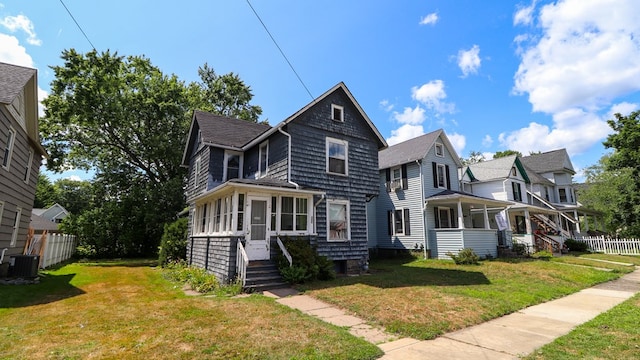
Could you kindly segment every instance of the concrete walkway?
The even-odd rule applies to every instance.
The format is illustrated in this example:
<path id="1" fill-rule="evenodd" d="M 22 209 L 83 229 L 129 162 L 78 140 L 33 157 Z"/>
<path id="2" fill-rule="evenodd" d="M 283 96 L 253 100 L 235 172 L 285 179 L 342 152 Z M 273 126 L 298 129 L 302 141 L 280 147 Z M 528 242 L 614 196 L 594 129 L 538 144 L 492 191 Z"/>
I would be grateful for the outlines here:
<path id="1" fill-rule="evenodd" d="M 351 333 L 379 346 L 386 353 L 381 359 L 396 359 L 407 360 L 432 358 L 439 359 L 514 359 L 527 354 L 569 332 L 577 326 L 586 322 L 607 311 L 640 291 L 640 267 L 616 280 L 594 286 L 559 299 L 526 308 L 512 314 L 474 326 L 443 335 L 435 339 L 423 341 L 410 338 L 399 338 L 369 325 L 364 321 L 330 305 L 306 295 L 301 295 L 292 289 L 282 289 L 265 292 L 265 295 L 277 298 L 277 302 L 321 319 L 334 325 L 348 327 Z"/>

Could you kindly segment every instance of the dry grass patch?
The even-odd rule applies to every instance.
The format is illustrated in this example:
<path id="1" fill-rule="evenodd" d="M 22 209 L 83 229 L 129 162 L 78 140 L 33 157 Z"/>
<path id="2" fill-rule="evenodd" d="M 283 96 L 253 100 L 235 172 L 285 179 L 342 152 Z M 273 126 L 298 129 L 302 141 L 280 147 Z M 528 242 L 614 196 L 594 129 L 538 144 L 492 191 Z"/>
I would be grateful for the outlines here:
<path id="1" fill-rule="evenodd" d="M 72 264 L 50 273 L 40 284 L 27 287 L 0 287 L 0 299 L 12 289 L 24 293 L 2 306 L 0 310 L 2 333 L 6 336 L 0 337 L 0 358 L 25 359 L 98 359 L 117 358 L 140 359 L 188 359 L 197 358 L 226 359 L 353 358 L 374 358 L 381 353 L 376 347 L 350 335 L 343 329 L 326 324 L 283 306 L 270 299 L 257 295 L 239 299 L 229 298 L 186 297 L 177 285 L 172 284 L 161 278 L 160 270 L 147 266 L 132 266 L 91 266 L 87 264 Z M 71 280 L 64 286 L 50 286 L 56 283 L 56 277 L 64 277 Z"/>
<path id="2" fill-rule="evenodd" d="M 459 329 L 510 313 L 526 307 L 566 295 L 592 285 L 619 277 L 618 273 L 605 272 L 590 268 L 574 267 L 543 260 L 484 261 L 479 265 L 457 265 L 450 261 L 405 259 L 379 260 L 371 263 L 372 275 L 342 278 L 330 282 L 314 283 L 301 287 L 307 294 L 349 310 L 355 314 L 401 335 L 425 339 L 433 338 L 443 333 Z"/>

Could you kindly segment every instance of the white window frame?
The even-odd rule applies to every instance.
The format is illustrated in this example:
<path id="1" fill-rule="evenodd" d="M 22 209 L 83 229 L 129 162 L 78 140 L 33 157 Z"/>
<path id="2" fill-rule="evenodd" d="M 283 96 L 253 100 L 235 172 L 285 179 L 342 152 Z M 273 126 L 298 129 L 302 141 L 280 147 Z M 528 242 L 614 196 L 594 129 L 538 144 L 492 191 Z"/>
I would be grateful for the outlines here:
<path id="1" fill-rule="evenodd" d="M 334 242 L 347 241 L 351 241 L 350 220 L 350 202 L 347 200 L 327 200 L 326 204 L 326 217 L 327 241 Z M 346 214 L 346 222 L 345 226 L 346 236 L 345 238 L 331 238 L 330 221 L 331 221 L 330 216 L 330 209 L 331 205 L 341 205 L 345 206 Z"/>
<path id="2" fill-rule="evenodd" d="M 199 174 L 201 170 L 201 160 L 202 156 L 201 155 L 197 155 L 194 162 L 194 190 L 198 190 L 197 189 L 199 185 L 200 176 Z"/>
<path id="3" fill-rule="evenodd" d="M 20 225 L 22 214 L 22 208 L 18 207 L 16 210 L 16 213 L 13 226 L 12 239 L 11 237 L 10 247 L 15 247 L 17 243 L 17 239 L 20 227 Z"/>
<path id="4" fill-rule="evenodd" d="M 243 153 L 241 152 L 233 151 L 229 150 L 225 150 L 224 157 L 223 177 L 223 181 L 228 181 L 228 168 L 228 162 L 230 157 L 233 156 L 238 156 L 239 159 L 238 178 L 241 179 L 243 178 Z"/>
<path id="5" fill-rule="evenodd" d="M 326 171 L 327 173 L 335 175 L 348 176 L 348 167 L 349 169 L 348 162 L 349 154 L 348 143 L 347 141 L 328 137 L 326 139 Z M 345 165 L 344 166 L 344 173 L 338 173 L 330 171 L 330 144 L 337 144 L 343 146 L 345 150 L 344 161 Z"/>
<path id="6" fill-rule="evenodd" d="M 446 189 L 447 187 L 447 179 L 448 175 L 446 169 L 446 165 L 442 164 L 436 164 L 436 174 L 438 181 L 438 188 L 442 188 Z M 442 185 L 440 182 L 440 171 L 442 171 Z"/>
<path id="7" fill-rule="evenodd" d="M 335 121 L 342 122 L 344 122 L 344 107 L 339 105 L 333 104 L 331 104 L 331 119 Z M 340 116 L 337 118 L 336 119 L 335 114 L 336 110 L 338 110 Z"/>
<path id="8" fill-rule="evenodd" d="M 14 128 L 10 126 L 8 131 L 7 144 L 3 150 L 2 167 L 9 171 L 10 167 L 16 136 L 17 134 Z"/>
<path id="9" fill-rule="evenodd" d="M 514 165 L 511 169 L 511 175 L 515 177 L 517 177 L 517 170 L 515 166 Z"/>
<path id="10" fill-rule="evenodd" d="M 513 200 L 515 201 L 522 202 L 523 200 L 523 196 L 522 187 L 520 183 L 521 182 L 514 181 L 513 183 L 512 181 Z M 516 189 L 518 190 L 516 193 Z"/>
<path id="11" fill-rule="evenodd" d="M 34 158 L 34 150 L 31 148 L 29 148 L 29 154 L 28 161 L 27 165 L 25 169 L 24 179 L 24 182 L 28 184 L 30 179 L 30 175 L 32 167 L 32 163 Z"/>
<path id="12" fill-rule="evenodd" d="M 404 235 L 406 231 L 406 222 L 404 218 L 404 208 L 397 208 L 393 210 L 392 211 L 392 226 L 393 224 L 392 233 L 394 235 Z M 396 222 L 397 218 L 396 215 L 399 211 L 401 216 L 400 220 L 402 223 L 402 231 L 400 232 L 396 231 Z"/>
<path id="13" fill-rule="evenodd" d="M 454 224 L 453 217 L 451 214 L 451 208 L 447 207 L 437 207 L 435 208 L 438 213 L 438 220 L 439 222 L 440 223 L 436 224 L 436 228 L 443 229 L 448 229 L 453 228 Z M 441 211 L 445 211 L 446 213 L 446 217 L 448 220 L 449 226 L 447 227 L 443 227 L 442 224 L 442 216 Z"/>
<path id="14" fill-rule="evenodd" d="M 258 171 L 257 178 L 266 176 L 268 172 L 269 156 L 269 144 L 268 140 L 259 145 Z M 263 162 L 262 160 L 263 156 L 265 157 L 264 168 L 263 167 Z"/>
<path id="15" fill-rule="evenodd" d="M 435 146 L 435 155 L 438 157 L 445 157 L 444 152 L 444 145 L 441 143 L 436 143 Z"/>

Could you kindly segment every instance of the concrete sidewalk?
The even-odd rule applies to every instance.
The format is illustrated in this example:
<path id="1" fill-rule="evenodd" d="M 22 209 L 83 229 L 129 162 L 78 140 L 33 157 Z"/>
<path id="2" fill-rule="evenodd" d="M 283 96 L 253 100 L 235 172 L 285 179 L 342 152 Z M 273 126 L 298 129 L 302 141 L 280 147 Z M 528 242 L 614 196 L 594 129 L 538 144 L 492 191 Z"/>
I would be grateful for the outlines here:
<path id="1" fill-rule="evenodd" d="M 410 338 L 400 338 L 368 325 L 364 321 L 330 305 L 306 295 L 299 295 L 294 289 L 282 289 L 264 293 L 268 296 L 276 297 L 278 302 L 338 326 L 348 327 L 351 333 L 379 346 L 386 353 L 381 359 L 398 359 L 405 360 L 430 358 L 457 359 L 514 359 L 527 354 L 569 332 L 577 326 L 594 318 L 601 313 L 607 311 L 640 291 L 640 268 L 616 280 L 594 286 L 562 298 L 523 309 L 515 313 L 455 332 L 445 334 L 435 339 L 423 341 Z"/>

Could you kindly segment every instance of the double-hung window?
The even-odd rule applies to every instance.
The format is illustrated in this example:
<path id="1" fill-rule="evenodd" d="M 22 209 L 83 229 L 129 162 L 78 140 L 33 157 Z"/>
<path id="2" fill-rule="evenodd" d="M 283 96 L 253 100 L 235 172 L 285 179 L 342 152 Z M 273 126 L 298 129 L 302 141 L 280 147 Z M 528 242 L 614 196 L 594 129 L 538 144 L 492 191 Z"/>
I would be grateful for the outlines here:
<path id="1" fill-rule="evenodd" d="M 8 170 L 10 166 L 10 163 L 13 151 L 16 133 L 14 129 L 10 127 L 8 133 L 7 137 L 7 141 L 4 150 L 3 148 L 2 167 Z"/>
<path id="2" fill-rule="evenodd" d="M 454 216 L 453 209 L 445 207 L 436 207 L 435 210 L 435 214 L 436 228 L 453 228 L 455 223 L 454 220 Z"/>
<path id="3" fill-rule="evenodd" d="M 514 200 L 517 201 L 521 202 L 522 200 L 522 194 L 521 187 L 520 183 L 516 182 L 512 182 L 512 187 Z"/>
<path id="4" fill-rule="evenodd" d="M 268 164 L 268 157 L 269 145 L 268 141 L 266 141 L 259 145 L 259 162 L 258 177 L 262 177 L 266 175 L 267 174 Z"/>
<path id="5" fill-rule="evenodd" d="M 562 188 L 560 188 L 559 191 L 559 199 L 561 203 L 565 203 L 567 202 L 567 198 L 566 189 Z"/>
<path id="6" fill-rule="evenodd" d="M 225 152 L 224 177 L 225 181 L 242 177 L 242 154 L 238 152 L 230 151 Z"/>
<path id="7" fill-rule="evenodd" d="M 392 235 L 410 235 L 410 224 L 409 209 L 398 209 L 394 210 L 391 210 L 388 212 L 389 228 L 390 229 L 389 234 Z"/>
<path id="8" fill-rule="evenodd" d="M 336 139 L 330 138 L 326 138 L 326 169 L 328 173 L 335 174 L 344 175 L 348 175 L 348 142 L 343 140 Z"/>
<path id="9" fill-rule="evenodd" d="M 328 200 L 327 203 L 328 235 L 328 241 L 344 241 L 350 239 L 350 211 L 349 202 L 344 200 Z"/>
<path id="10" fill-rule="evenodd" d="M 446 166 L 442 164 L 438 164 L 437 167 L 437 183 L 439 188 L 446 188 L 447 186 L 447 177 Z"/>
<path id="11" fill-rule="evenodd" d="M 285 196 L 282 196 L 280 203 L 280 231 L 306 231 L 308 227 L 308 202 L 307 198 L 297 198 Z"/>

